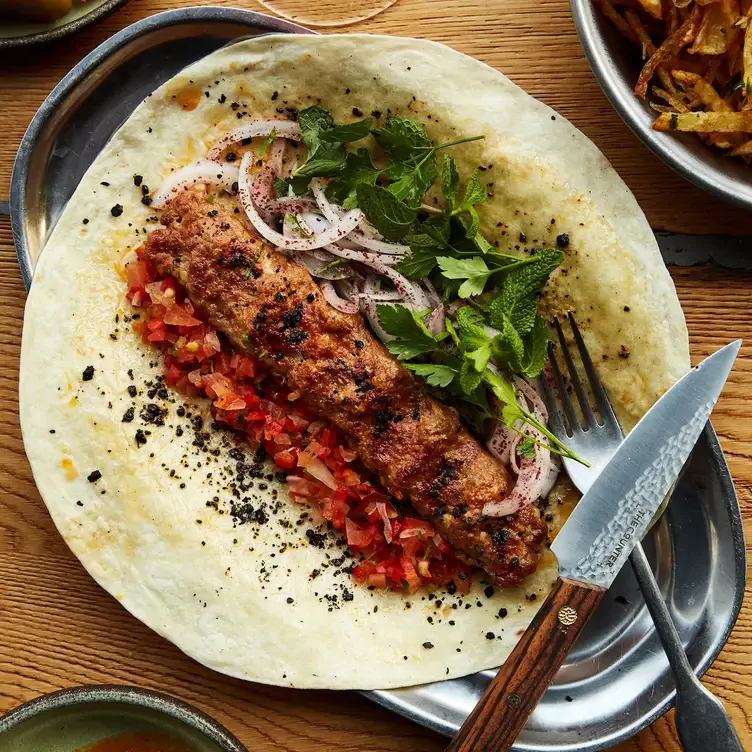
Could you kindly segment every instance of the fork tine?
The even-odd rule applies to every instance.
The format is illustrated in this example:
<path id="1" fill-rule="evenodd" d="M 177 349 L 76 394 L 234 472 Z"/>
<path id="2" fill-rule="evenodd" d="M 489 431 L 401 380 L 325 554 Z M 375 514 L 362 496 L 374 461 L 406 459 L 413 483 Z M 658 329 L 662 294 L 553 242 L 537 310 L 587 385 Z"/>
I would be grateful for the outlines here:
<path id="1" fill-rule="evenodd" d="M 571 311 L 568 315 L 569 320 L 584 368 L 586 374 L 590 384 L 591 390 L 601 417 L 601 425 L 606 425 L 610 422 L 615 428 L 619 426 L 618 420 L 615 415 L 609 400 L 585 345 L 578 326 Z"/>
<path id="2" fill-rule="evenodd" d="M 548 382 L 545 374 L 542 373 L 538 381 L 542 393 L 543 399 L 549 414 L 548 422 L 550 428 L 554 435 L 560 438 L 569 436 L 568 435 L 562 416 Z M 551 359 L 551 352 L 548 357 Z"/>
<path id="3" fill-rule="evenodd" d="M 570 398 L 560 369 L 555 354 L 554 344 L 549 341 L 548 350 L 548 355 L 557 384 L 560 401 L 569 424 L 568 436 L 573 436 L 581 427 Z"/>
<path id="4" fill-rule="evenodd" d="M 565 340 L 561 326 L 557 317 L 554 322 L 561 348 L 567 367 L 569 373 L 569 377 L 575 392 L 582 411 L 585 423 L 584 429 L 591 428 L 597 424 L 582 383 L 576 369 L 567 344 Z"/>

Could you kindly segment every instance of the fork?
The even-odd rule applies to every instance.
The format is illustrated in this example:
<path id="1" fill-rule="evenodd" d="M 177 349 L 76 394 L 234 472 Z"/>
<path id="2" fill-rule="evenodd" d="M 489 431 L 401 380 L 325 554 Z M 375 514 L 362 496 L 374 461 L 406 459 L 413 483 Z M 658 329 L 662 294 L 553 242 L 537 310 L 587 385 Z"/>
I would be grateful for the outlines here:
<path id="1" fill-rule="evenodd" d="M 591 463 L 590 468 L 567 457 L 563 458 L 564 465 L 574 485 L 585 494 L 623 440 L 623 433 L 595 369 L 573 315 L 569 312 L 568 319 L 600 421 L 597 419 L 577 370 L 558 318 L 554 323 L 569 380 L 582 413 L 583 423 L 579 420 L 557 359 L 555 344 L 549 343 L 548 355 L 558 391 L 558 403 L 545 376 L 540 379 L 541 391 L 549 413 L 549 427 L 554 435 Z M 630 557 L 630 563 L 665 651 L 676 682 L 675 724 L 684 752 L 707 752 L 714 750 L 729 752 L 743 752 L 743 747 L 721 702 L 699 682 L 688 660 L 680 637 L 672 620 L 642 546 L 637 544 Z"/>

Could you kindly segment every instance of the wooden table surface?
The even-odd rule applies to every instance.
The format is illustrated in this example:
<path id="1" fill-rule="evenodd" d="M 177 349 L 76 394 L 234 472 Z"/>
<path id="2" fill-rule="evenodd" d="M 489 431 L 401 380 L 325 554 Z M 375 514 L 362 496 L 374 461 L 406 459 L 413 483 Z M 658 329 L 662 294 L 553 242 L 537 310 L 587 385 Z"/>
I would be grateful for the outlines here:
<path id="1" fill-rule="evenodd" d="M 7 218 L 0 218 L 0 659 L 0 712 L 45 692 L 83 683 L 129 683 L 166 691 L 209 712 L 225 724 L 254 752 L 285 750 L 292 752 L 434 752 L 443 749 L 446 740 L 382 709 L 354 693 L 284 690 L 228 679 L 198 665 L 135 620 L 91 580 L 58 535 L 37 493 L 23 449 L 17 409 L 17 377 L 25 296 Z M 633 190 L 655 228 L 687 232 L 739 234 L 749 232 L 749 215 L 717 201 L 675 175 L 642 146 L 611 109 L 594 80 L 578 43 L 566 0 L 400 0 L 377 17 L 343 29 L 428 38 L 442 42 L 498 68 L 533 95 L 557 109 L 596 142 Z M 733 338 L 747 340 L 713 418 L 732 471 L 743 510 L 748 541 L 752 532 L 752 327 L 750 305 L 752 274 L 734 273 L 712 266 L 671 269 L 686 312 L 695 362 Z M 156 12 L 188 4 L 185 0 L 133 0 L 99 24 L 49 46 L 0 54 L 0 199 L 6 198 L 15 151 L 34 112 L 62 76 L 84 55 L 121 28 Z M 725 702 L 746 747 L 752 750 L 752 601 L 749 597 L 728 644 L 704 681 Z M 620 752 L 676 752 L 680 748 L 670 714 L 619 748 Z M 349 6 L 347 0 L 307 0 L 319 9 Z M 234 5 L 264 11 L 259 3 L 215 0 L 214 5 Z"/>

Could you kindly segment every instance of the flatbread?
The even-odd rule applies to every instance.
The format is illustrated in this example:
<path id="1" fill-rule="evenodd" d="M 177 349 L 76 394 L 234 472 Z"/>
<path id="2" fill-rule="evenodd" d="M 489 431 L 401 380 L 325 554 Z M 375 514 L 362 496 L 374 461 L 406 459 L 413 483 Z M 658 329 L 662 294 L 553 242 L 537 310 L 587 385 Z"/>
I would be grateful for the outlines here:
<path id="1" fill-rule="evenodd" d="M 224 48 L 187 69 L 144 101 L 94 162 L 61 217 L 39 261 L 26 309 L 20 374 L 20 412 L 26 450 L 42 497 L 66 542 L 95 579 L 139 619 L 206 666 L 240 678 L 283 686 L 336 689 L 397 687 L 461 676 L 502 663 L 556 578 L 555 560 L 548 551 L 535 575 L 520 588 L 499 593 L 480 580 L 469 596 L 372 591 L 352 583 L 341 547 L 313 512 L 290 502 L 275 476 L 255 478 L 253 488 L 232 496 L 253 461 L 250 451 L 241 456 L 226 436 L 211 429 L 207 401 L 185 406 L 177 394 L 161 395 L 154 379 L 162 370 L 159 355 L 132 333 L 119 262 L 159 224 L 133 180 L 137 174 L 154 190 L 170 171 L 204 155 L 217 138 L 247 118 L 283 118 L 292 109 L 318 103 L 342 122 L 371 112 L 383 122 L 391 113 L 419 118 L 435 141 L 484 133 L 487 139 L 453 149 L 462 175 L 479 165 L 493 197 L 481 210 L 483 231 L 505 251 L 564 244 L 568 259 L 549 284 L 543 304 L 547 316 L 573 309 L 624 424 L 628 427 L 689 367 L 687 332 L 679 303 L 650 228 L 635 199 L 595 146 L 567 121 L 520 90 L 497 71 L 441 45 L 421 40 L 361 35 L 321 36 L 269 35 Z M 166 410 L 160 426 L 144 407 L 151 402 Z M 91 380 L 81 377 L 88 366 L 95 367 Z"/>

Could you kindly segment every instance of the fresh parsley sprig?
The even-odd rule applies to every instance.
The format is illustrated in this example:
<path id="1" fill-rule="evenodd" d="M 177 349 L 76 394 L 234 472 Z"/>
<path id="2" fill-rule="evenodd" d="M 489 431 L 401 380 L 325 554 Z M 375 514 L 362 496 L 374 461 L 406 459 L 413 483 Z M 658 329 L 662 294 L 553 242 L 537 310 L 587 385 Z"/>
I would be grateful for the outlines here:
<path id="1" fill-rule="evenodd" d="M 280 195 L 285 195 L 290 186 L 298 196 L 306 192 L 313 177 L 328 177 L 327 197 L 347 209 L 359 206 L 367 219 L 386 239 L 401 240 L 410 232 L 418 217 L 422 196 L 431 188 L 438 174 L 436 152 L 456 145 L 482 139 L 483 135 L 456 139 L 436 145 L 432 143 L 425 130 L 418 122 L 407 118 L 393 117 L 383 127 L 373 129 L 373 118 L 366 118 L 346 124 L 337 124 L 329 112 L 316 106 L 298 111 L 302 140 L 308 148 L 307 160 L 288 179 L 276 181 L 275 188 Z M 467 185 L 463 199 L 454 210 L 457 216 L 469 211 L 472 225 L 478 222 L 473 207 L 487 197 L 475 175 Z M 349 152 L 345 145 L 360 140 L 372 134 L 388 163 L 383 168 L 374 166 L 370 152 L 365 147 Z"/>

